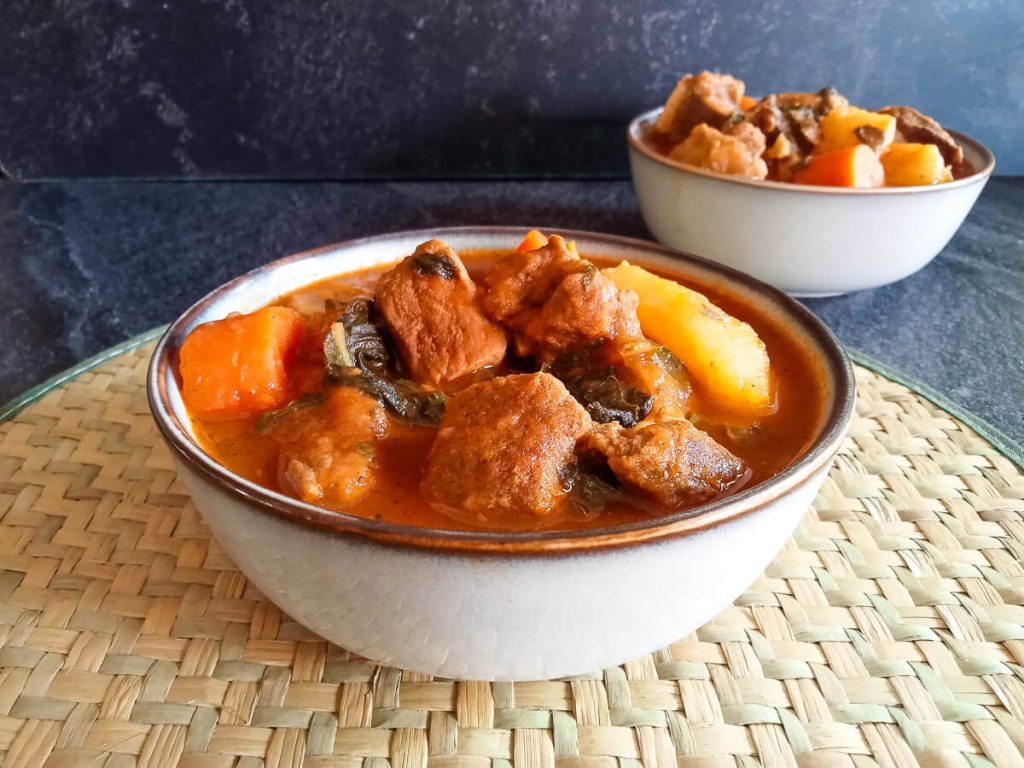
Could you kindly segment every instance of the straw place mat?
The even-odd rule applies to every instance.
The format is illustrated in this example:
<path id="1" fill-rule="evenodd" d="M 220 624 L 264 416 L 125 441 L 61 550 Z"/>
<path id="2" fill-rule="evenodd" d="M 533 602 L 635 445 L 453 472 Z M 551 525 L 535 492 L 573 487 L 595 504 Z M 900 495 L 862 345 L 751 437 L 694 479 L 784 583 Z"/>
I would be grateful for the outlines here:
<path id="1" fill-rule="evenodd" d="M 679 766 L 1024 766 L 1024 475 L 974 432 L 903 386 L 860 368 L 857 415 L 836 465 L 802 525 L 770 567 L 733 605 L 698 631 L 649 656 L 574 680 L 521 683 L 454 682 L 373 664 L 317 638 L 261 597 L 215 542 L 179 482 L 147 410 L 143 378 L 151 348 L 149 344 L 114 358 L 53 390 L 0 426 L 0 748 L 4 766 L 111 766 L 418 768 L 663 768 Z"/>

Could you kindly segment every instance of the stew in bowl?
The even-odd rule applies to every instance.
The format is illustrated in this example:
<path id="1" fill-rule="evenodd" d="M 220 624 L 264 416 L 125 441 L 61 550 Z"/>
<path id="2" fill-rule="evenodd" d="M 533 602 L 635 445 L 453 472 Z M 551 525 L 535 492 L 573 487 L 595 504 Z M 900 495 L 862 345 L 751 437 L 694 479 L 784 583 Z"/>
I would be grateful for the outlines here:
<path id="1" fill-rule="evenodd" d="M 731 495 L 780 473 L 809 447 L 824 416 L 824 396 L 805 351 L 747 303 L 696 283 L 685 284 L 636 265 L 579 252 L 574 241 L 530 231 L 518 247 L 457 252 L 442 239 L 426 240 L 399 262 L 335 276 L 287 293 L 254 312 L 233 314 L 193 328 L 181 344 L 177 373 L 195 434 L 208 453 L 232 471 L 259 485 L 312 504 L 368 518 L 417 527 L 499 531 L 588 529 L 652 519 Z"/>
<path id="2" fill-rule="evenodd" d="M 535 236 L 518 252 L 525 228 L 475 227 L 392 234 L 325 247 L 268 264 L 219 288 L 184 313 L 157 344 L 147 381 L 151 410 L 177 462 L 180 477 L 221 545 L 254 585 L 298 621 L 326 638 L 368 658 L 450 678 L 524 680 L 582 674 L 664 646 L 710 619 L 752 582 L 785 543 L 823 482 L 853 412 L 852 368 L 833 335 L 804 306 L 741 273 L 646 242 L 565 230 L 560 239 Z M 547 258 L 549 282 L 537 283 L 537 262 Z M 412 288 L 435 285 L 426 297 Z"/>

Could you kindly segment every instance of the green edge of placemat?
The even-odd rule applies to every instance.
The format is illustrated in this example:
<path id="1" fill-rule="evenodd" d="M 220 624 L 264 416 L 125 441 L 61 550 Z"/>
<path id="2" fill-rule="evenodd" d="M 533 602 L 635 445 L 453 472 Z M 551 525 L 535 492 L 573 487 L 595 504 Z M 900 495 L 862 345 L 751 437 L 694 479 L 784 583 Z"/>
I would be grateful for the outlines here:
<path id="1" fill-rule="evenodd" d="M 865 353 L 855 349 L 847 348 L 847 352 L 853 361 L 905 386 L 963 422 L 991 443 L 1020 468 L 1024 471 L 1024 449 L 999 429 L 967 410 L 926 384 L 910 377 Z M 160 326 L 105 350 L 56 375 L 33 387 L 0 407 L 0 423 L 7 420 L 54 389 L 113 358 L 130 351 L 155 339 L 163 334 L 168 326 Z"/>
<path id="2" fill-rule="evenodd" d="M 860 351 L 846 347 L 846 351 L 853 361 L 908 388 L 958 419 L 990 442 L 1021 469 L 1024 470 L 1024 449 L 1010 437 L 987 421 L 961 406 L 927 384 L 923 383 Z"/>
<path id="3" fill-rule="evenodd" d="M 29 389 L 0 407 L 0 422 L 6 421 L 53 390 L 84 373 L 118 356 L 133 350 L 161 336 L 169 326 L 164 325 L 153 329 L 107 349 L 91 357 Z"/>

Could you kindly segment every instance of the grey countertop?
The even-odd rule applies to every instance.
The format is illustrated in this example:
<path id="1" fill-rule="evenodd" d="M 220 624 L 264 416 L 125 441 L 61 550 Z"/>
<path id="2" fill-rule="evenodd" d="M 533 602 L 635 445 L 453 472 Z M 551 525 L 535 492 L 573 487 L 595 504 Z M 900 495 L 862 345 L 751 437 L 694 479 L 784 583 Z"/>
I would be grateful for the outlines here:
<path id="1" fill-rule="evenodd" d="M 647 237 L 629 181 L 620 180 L 546 181 L 350 182 L 187 182 L 89 181 L 0 184 L 0 256 L 4 269 L 0 290 L 0 402 L 103 349 L 171 319 L 206 292 L 243 271 L 289 253 L 335 241 L 400 229 L 465 224 L 537 224 Z M 806 301 L 851 348 L 939 395 L 1020 446 L 1024 438 L 1024 179 L 993 178 L 959 233 L 934 262 L 916 275 L 891 286 L 841 297 Z"/>

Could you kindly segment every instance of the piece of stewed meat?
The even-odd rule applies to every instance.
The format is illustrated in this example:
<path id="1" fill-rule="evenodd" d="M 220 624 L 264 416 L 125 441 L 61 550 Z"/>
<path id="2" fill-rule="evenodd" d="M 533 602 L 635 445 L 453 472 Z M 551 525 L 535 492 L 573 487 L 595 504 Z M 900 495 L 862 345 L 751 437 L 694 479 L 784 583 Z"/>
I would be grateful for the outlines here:
<path id="1" fill-rule="evenodd" d="M 505 331 L 485 314 L 480 305 L 475 285 L 458 255 L 441 240 L 431 240 L 417 247 L 414 254 L 380 277 L 375 290 L 376 305 L 392 336 L 409 377 L 420 383 L 439 386 L 486 367 L 500 363 L 505 356 L 507 344 Z"/>
<path id="2" fill-rule="evenodd" d="M 746 473 L 745 465 L 729 451 L 684 418 L 663 421 L 643 422 L 629 429 L 614 422 L 596 426 L 582 441 L 583 447 L 605 456 L 611 471 L 626 490 L 670 509 L 678 508 L 705 501 L 725 491 Z"/>
<path id="3" fill-rule="evenodd" d="M 337 508 L 346 508 L 365 498 L 376 485 L 378 464 L 376 442 L 386 434 L 388 423 L 384 407 L 380 403 L 355 388 L 344 386 L 328 390 L 324 401 L 284 414 L 268 433 L 280 443 L 279 478 L 282 487 L 292 489 L 301 500 Z"/>
<path id="4" fill-rule="evenodd" d="M 513 333 L 516 352 L 522 356 L 534 356 L 548 362 L 567 350 L 578 349 L 601 340 L 642 336 L 637 315 L 638 300 L 634 292 L 621 290 L 592 264 L 582 259 L 558 235 L 552 235 L 545 247 L 530 252 L 510 254 L 499 261 L 485 279 L 489 289 L 483 304 L 491 316 L 508 327 Z"/>
<path id="5" fill-rule="evenodd" d="M 509 375 L 473 385 L 451 397 L 427 462 L 421 489 L 427 501 L 448 512 L 451 516 L 505 530 L 537 526 L 539 521 L 557 511 L 568 496 L 562 477 L 566 466 L 571 463 L 577 442 L 591 427 L 591 418 L 557 379 L 546 373 Z"/>

